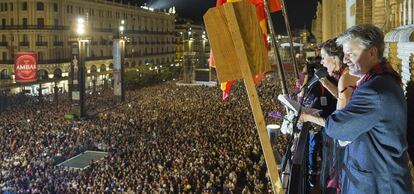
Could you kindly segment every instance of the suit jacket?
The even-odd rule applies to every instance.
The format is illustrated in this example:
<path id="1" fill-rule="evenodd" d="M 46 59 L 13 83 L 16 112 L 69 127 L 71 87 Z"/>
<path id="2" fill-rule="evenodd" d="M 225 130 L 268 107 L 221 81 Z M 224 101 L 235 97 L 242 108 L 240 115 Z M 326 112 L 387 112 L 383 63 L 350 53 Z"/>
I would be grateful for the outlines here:
<path id="1" fill-rule="evenodd" d="M 392 78 L 390 74 L 385 73 L 376 75 L 371 79 L 360 85 L 354 92 L 349 103 L 344 109 L 336 111 L 327 118 L 325 133 L 332 138 L 340 140 L 352 141 L 353 142 L 345 147 L 344 166 L 342 172 L 342 193 L 362 194 L 363 193 L 372 194 L 377 193 L 386 194 L 391 193 L 399 194 L 412 193 L 412 188 L 411 177 L 409 173 L 408 165 L 406 131 L 407 117 L 407 104 L 401 86 Z"/>

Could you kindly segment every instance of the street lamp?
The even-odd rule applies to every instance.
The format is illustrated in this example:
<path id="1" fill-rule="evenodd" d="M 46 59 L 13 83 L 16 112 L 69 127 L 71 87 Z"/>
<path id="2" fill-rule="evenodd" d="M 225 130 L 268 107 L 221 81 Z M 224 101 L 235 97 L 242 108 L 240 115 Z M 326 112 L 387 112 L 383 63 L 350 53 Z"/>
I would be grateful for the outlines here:
<path id="1" fill-rule="evenodd" d="M 95 74 L 91 76 L 92 80 L 92 93 L 95 94 L 96 92 L 96 84 L 97 80 L 96 73 L 93 73 Z"/>
<path id="2" fill-rule="evenodd" d="M 125 25 L 125 20 L 121 20 L 120 25 L 118 28 L 118 32 L 114 37 L 113 44 L 113 48 L 114 80 L 114 95 L 116 99 L 117 100 L 121 101 L 125 101 L 124 75 L 124 71 L 125 51 L 125 41 L 124 37 Z"/>
<path id="3" fill-rule="evenodd" d="M 119 28 L 119 37 L 120 39 L 124 39 L 125 24 L 125 20 L 121 20 L 121 22 Z"/>
<path id="4" fill-rule="evenodd" d="M 79 36 L 81 36 L 85 34 L 85 22 L 84 18 L 80 17 L 77 20 L 77 26 L 76 31 Z"/>
<path id="5" fill-rule="evenodd" d="M 77 20 L 75 32 L 76 32 L 76 42 L 72 44 L 72 53 L 71 72 L 72 72 L 71 76 L 71 80 L 72 90 L 71 94 L 73 105 L 73 113 L 81 118 L 86 116 L 85 107 L 85 68 L 86 52 L 88 41 L 85 36 L 86 32 L 86 28 L 87 22 L 83 17 L 79 17 Z"/>

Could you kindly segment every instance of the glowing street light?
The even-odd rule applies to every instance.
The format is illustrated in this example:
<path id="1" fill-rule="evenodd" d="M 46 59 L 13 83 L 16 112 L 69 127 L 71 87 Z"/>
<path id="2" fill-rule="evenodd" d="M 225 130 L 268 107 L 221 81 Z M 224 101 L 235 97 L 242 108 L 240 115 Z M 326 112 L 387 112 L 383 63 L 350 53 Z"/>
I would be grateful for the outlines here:
<path id="1" fill-rule="evenodd" d="M 119 29 L 121 33 L 124 31 L 125 27 L 124 26 L 120 26 Z"/>
<path id="2" fill-rule="evenodd" d="M 84 18 L 80 17 L 77 19 L 77 26 L 76 31 L 78 35 L 82 35 L 85 34 L 85 22 Z"/>
<path id="3" fill-rule="evenodd" d="M 119 28 L 119 34 L 121 39 L 125 38 L 123 37 L 125 29 L 125 20 L 121 20 Z"/>

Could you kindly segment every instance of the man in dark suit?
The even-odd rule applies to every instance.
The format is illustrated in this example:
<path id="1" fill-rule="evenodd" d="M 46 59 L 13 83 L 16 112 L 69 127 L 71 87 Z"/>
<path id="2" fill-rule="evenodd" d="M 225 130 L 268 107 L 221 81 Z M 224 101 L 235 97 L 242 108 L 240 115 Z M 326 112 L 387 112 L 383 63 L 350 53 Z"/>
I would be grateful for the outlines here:
<path id="1" fill-rule="evenodd" d="M 350 102 L 344 109 L 336 111 L 327 118 L 324 132 L 329 136 L 337 140 L 345 146 L 344 166 L 342 172 L 342 193 L 358 194 L 391 193 L 399 194 L 412 193 L 411 177 L 408 168 L 406 128 L 407 122 L 407 106 L 401 85 L 400 77 L 383 57 L 384 47 L 384 36 L 380 29 L 372 25 L 358 25 L 352 27 L 338 37 L 337 43 L 343 46 L 344 54 L 344 61 L 349 67 L 350 74 L 360 77 Z"/>

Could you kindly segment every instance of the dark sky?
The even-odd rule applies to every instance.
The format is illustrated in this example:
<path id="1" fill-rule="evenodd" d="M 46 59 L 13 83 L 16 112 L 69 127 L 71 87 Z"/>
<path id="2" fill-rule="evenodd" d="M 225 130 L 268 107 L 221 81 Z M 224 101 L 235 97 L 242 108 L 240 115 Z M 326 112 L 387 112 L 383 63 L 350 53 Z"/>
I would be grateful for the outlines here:
<path id="1" fill-rule="evenodd" d="M 199 22 L 202 22 L 202 17 L 207 10 L 211 7 L 215 6 L 216 0 L 122 0 L 124 3 L 129 2 L 132 4 L 137 4 L 142 5 L 146 2 L 148 6 L 155 8 L 167 8 L 172 6 L 176 6 L 176 10 L 179 16 L 185 18 L 192 19 Z M 310 29 L 312 19 L 316 11 L 317 0 L 285 0 L 291 26 L 292 30 L 295 29 L 301 29 L 306 28 Z M 272 19 L 275 25 L 276 31 L 279 33 L 285 33 L 285 27 L 284 20 L 281 13 L 272 13 Z M 117 2 L 122 1 L 120 0 L 116 0 Z"/>

